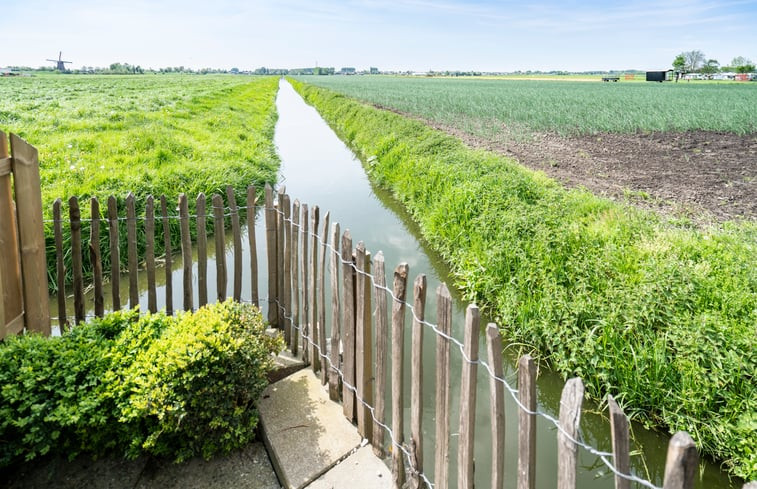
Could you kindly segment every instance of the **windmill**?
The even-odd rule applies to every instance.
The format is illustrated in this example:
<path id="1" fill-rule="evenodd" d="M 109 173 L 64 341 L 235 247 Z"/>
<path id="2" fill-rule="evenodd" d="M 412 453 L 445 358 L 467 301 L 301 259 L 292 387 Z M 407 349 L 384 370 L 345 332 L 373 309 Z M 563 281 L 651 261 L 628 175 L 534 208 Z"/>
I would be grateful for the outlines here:
<path id="1" fill-rule="evenodd" d="M 59 57 L 57 60 L 53 59 L 46 59 L 46 61 L 49 61 L 57 63 L 57 70 L 62 72 L 67 70 L 65 66 L 66 63 L 73 63 L 70 61 L 63 61 L 62 58 L 62 52 L 63 51 L 59 52 Z"/>

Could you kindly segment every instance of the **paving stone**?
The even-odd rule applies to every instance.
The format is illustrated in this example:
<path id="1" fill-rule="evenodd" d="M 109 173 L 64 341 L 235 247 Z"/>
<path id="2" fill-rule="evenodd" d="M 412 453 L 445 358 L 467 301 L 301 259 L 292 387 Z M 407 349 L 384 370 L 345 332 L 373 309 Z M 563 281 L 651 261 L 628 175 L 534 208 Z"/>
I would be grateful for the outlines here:
<path id="1" fill-rule="evenodd" d="M 387 466 L 373 454 L 372 448 L 366 445 L 339 463 L 311 484 L 307 489 L 386 489 L 392 486 L 391 472 Z"/>

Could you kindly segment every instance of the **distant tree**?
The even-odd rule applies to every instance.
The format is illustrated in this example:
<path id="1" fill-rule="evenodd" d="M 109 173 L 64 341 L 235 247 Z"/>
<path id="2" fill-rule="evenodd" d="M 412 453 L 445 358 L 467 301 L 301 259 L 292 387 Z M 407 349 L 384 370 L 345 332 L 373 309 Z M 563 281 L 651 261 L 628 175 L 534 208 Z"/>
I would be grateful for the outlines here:
<path id="1" fill-rule="evenodd" d="M 698 70 L 705 60 L 705 56 L 703 52 L 698 50 L 694 50 L 686 52 L 682 53 L 685 61 L 685 65 L 684 69 L 688 72 L 694 72 Z"/>
<path id="2" fill-rule="evenodd" d="M 673 68 L 676 72 L 682 72 L 685 70 L 686 64 L 686 60 L 683 54 L 679 54 L 674 60 L 672 64 Z"/>
<path id="3" fill-rule="evenodd" d="M 720 66 L 718 61 L 714 59 L 708 59 L 702 67 L 700 71 L 704 74 L 713 74 L 719 71 Z"/>
<path id="4" fill-rule="evenodd" d="M 746 58 L 742 56 L 739 56 L 734 58 L 731 62 L 731 69 L 739 73 L 749 73 L 755 71 L 755 64 L 751 60 Z"/>

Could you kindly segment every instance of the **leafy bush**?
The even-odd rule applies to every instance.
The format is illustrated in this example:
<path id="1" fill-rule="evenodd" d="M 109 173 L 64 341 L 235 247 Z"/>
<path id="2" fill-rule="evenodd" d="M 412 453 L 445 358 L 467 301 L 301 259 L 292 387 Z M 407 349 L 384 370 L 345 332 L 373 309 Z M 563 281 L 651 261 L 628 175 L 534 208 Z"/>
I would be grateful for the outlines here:
<path id="1" fill-rule="evenodd" d="M 48 453 L 61 453 L 72 457 L 82 452 L 97 454 L 112 452 L 132 457 L 144 452 L 169 457 L 179 461 L 198 455 L 208 457 L 215 453 L 224 453 L 251 441 L 258 418 L 254 403 L 267 383 L 267 373 L 272 367 L 272 353 L 282 349 L 281 340 L 264 335 L 264 323 L 257 307 L 228 301 L 174 317 L 161 313 L 140 317 L 136 311 L 117 312 L 75 328 L 61 337 L 45 338 L 35 335 L 9 338 L 0 345 L 0 446 L 0 467 L 22 459 L 29 460 Z"/>

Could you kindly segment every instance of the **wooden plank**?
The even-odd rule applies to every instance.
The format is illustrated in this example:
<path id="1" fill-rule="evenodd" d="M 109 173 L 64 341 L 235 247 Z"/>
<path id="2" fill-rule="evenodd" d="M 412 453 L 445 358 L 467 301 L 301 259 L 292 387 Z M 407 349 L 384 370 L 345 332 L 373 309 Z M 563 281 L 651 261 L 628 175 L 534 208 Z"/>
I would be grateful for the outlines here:
<path id="1" fill-rule="evenodd" d="M 206 202 L 206 197 L 204 193 L 200 193 L 196 200 L 196 213 L 198 272 L 198 307 L 202 307 L 206 305 L 208 301 L 207 272 L 207 225 Z"/>
<path id="2" fill-rule="evenodd" d="M 66 271 L 63 257 L 62 232 L 61 199 L 57 198 L 54 202 L 53 207 L 53 217 L 54 237 L 56 253 L 56 273 L 58 316 L 58 321 L 61 332 L 66 330 L 69 326 L 67 316 L 66 307 L 65 284 L 65 275 Z M 0 321 L 2 321 L 2 316 L 0 316 Z"/>
<path id="3" fill-rule="evenodd" d="M 286 312 L 284 324 L 284 336 L 285 344 L 289 344 L 291 340 L 292 326 L 292 248 L 292 226 L 290 225 L 291 219 L 291 204 L 289 194 L 284 194 L 281 208 L 283 212 L 282 225 L 284 232 L 283 277 L 284 287 L 283 285 L 282 296 L 285 312 Z"/>
<path id="4" fill-rule="evenodd" d="M 329 396 L 332 401 L 339 401 L 340 397 L 339 384 L 339 374 L 337 370 L 341 367 L 340 361 L 341 323 L 339 279 L 339 247 L 340 225 L 336 222 L 332 224 L 331 235 L 331 239 L 333 250 L 330 255 L 331 309 L 332 307 L 331 324 L 331 345 L 330 358 L 332 367 L 329 372 Z"/>
<path id="5" fill-rule="evenodd" d="M 84 292 L 82 262 L 82 242 L 81 237 L 82 231 L 81 214 L 77 196 L 72 196 L 68 202 L 71 239 L 72 269 L 73 280 L 74 310 L 75 324 L 79 324 L 85 320 Z"/>
<path id="6" fill-rule="evenodd" d="M 99 202 L 95 196 L 91 200 L 91 209 L 90 238 L 89 245 L 90 259 L 93 269 L 94 307 L 96 317 L 103 317 L 104 313 L 103 279 L 102 272 L 102 266 L 100 244 L 100 217 Z"/>
<path id="7" fill-rule="evenodd" d="M 179 207 L 180 229 L 182 258 L 183 276 L 183 310 L 188 311 L 193 311 L 193 289 L 192 266 L 192 249 L 189 220 L 188 199 L 185 193 L 179 194 Z"/>
<path id="8" fill-rule="evenodd" d="M 218 194 L 214 194 L 211 201 L 213 209 L 214 223 L 215 256 L 216 266 L 216 282 L 217 298 L 218 302 L 223 302 L 227 296 L 227 271 L 225 253 L 225 238 L 224 215 L 224 206 L 222 197 Z"/>
<path id="9" fill-rule="evenodd" d="M 21 278 L 20 252 L 18 246 L 18 233 L 15 204 L 13 200 L 13 187 L 10 174 L 3 174 L 0 178 L 0 251 L 0 300 L 0 327 L 4 326 L 8 325 L 23 313 L 23 294 Z M 9 156 L 7 138 L 4 132 L 0 130 L 0 157 L 6 161 L 8 170 L 10 170 L 11 160 Z M 0 338 L 4 337 L 1 327 L 0 330 Z M 11 330 L 6 329 L 9 335 Z"/>
<path id="10" fill-rule="evenodd" d="M 356 400 L 355 393 L 348 386 L 355 387 L 355 295 L 354 277 L 351 258 L 352 254 L 352 238 L 349 230 L 344 230 L 341 243 L 343 288 L 342 301 L 342 319 L 343 369 L 343 385 L 342 394 L 344 415 L 350 422 L 354 422 L 356 418 Z"/>
<path id="11" fill-rule="evenodd" d="M 277 295 L 278 303 L 277 307 L 278 311 L 278 328 L 283 331 L 285 328 L 285 316 L 289 314 L 284 297 L 285 280 L 284 269 L 284 255 L 286 247 L 284 241 L 284 227 L 286 223 L 284 219 L 284 204 L 285 186 L 281 185 L 278 190 L 278 212 L 276 212 L 276 251 Z"/>
<path id="12" fill-rule="evenodd" d="M 233 298 L 236 302 L 241 300 L 242 280 L 242 252 L 241 230 L 240 219 L 233 186 L 229 185 L 226 188 L 227 200 L 230 210 L 233 239 L 234 280 L 233 281 Z"/>
<path id="13" fill-rule="evenodd" d="M 627 418 L 615 400 L 612 395 L 608 395 L 608 403 L 610 415 L 611 436 L 612 440 L 614 465 L 617 470 L 623 474 L 630 474 L 630 446 L 629 423 Z M 615 489 L 630 489 L 630 481 L 616 474 L 615 477 Z"/>
<path id="14" fill-rule="evenodd" d="M 121 309 L 120 296 L 120 244 L 117 202 L 115 196 L 109 196 L 108 201 L 108 213 L 111 273 L 110 277 L 112 301 L 112 310 L 117 311 Z"/>
<path id="15" fill-rule="evenodd" d="M 43 223 L 40 177 L 37 150 L 15 134 L 10 134 L 15 196 L 24 196 L 16 201 L 17 224 L 21 266 L 25 326 L 27 330 L 49 336 L 51 331 L 49 309 L 49 299 L 47 275 L 46 248 Z"/>
<path id="16" fill-rule="evenodd" d="M 127 218 L 126 222 L 127 226 L 127 252 L 128 264 L 129 286 L 129 307 L 132 309 L 139 306 L 138 279 L 137 239 L 136 225 L 135 196 L 130 192 L 127 196 L 126 200 Z"/>
<path id="17" fill-rule="evenodd" d="M 668 447 L 663 485 L 663 489 L 693 489 L 696 477 L 697 469 L 699 458 L 694 441 L 688 433 L 684 431 L 678 431 L 670 440 Z"/>
<path id="18" fill-rule="evenodd" d="M 452 320 L 452 300 L 447 284 L 441 283 L 437 289 L 437 328 L 441 334 L 437 335 L 436 344 L 436 389 L 435 410 L 436 424 L 435 429 L 436 439 L 435 462 L 435 480 L 437 489 L 447 489 L 449 485 L 449 453 L 450 419 L 449 409 L 450 399 L 450 341 L 447 337 L 451 336 Z"/>
<path id="19" fill-rule="evenodd" d="M 277 220 L 274 205 L 273 189 L 270 184 L 266 184 L 265 189 L 265 212 L 266 234 L 266 242 L 268 273 L 268 321 L 271 326 L 278 325 L 277 288 L 278 284 L 277 271 L 276 242 L 276 224 Z"/>
<path id="20" fill-rule="evenodd" d="M 310 310 L 309 320 L 311 341 L 310 344 L 310 356 L 312 369 L 314 373 L 320 370 L 320 366 L 321 360 L 316 347 L 319 343 L 318 332 L 318 304 L 317 299 L 318 295 L 317 286 L 318 260 L 318 251 L 319 245 L 318 241 L 319 213 L 319 207 L 314 205 L 311 212 L 311 223 L 312 245 L 310 256 L 310 282 L 309 286 L 310 294 L 309 298 Z"/>
<path id="21" fill-rule="evenodd" d="M 566 383 L 561 394 L 559 421 L 562 430 L 558 431 L 558 489 L 575 489 L 576 485 L 577 450 L 577 446 L 572 439 L 577 439 L 581 415 L 581 410 L 584 394 L 584 387 L 580 378 L 571 378 Z"/>
<path id="22" fill-rule="evenodd" d="M 164 259 L 165 271 L 165 292 L 166 314 L 173 315 L 173 299 L 172 276 L 172 250 L 169 218 L 167 204 L 167 200 L 164 194 L 160 198 L 162 221 L 165 255 Z"/>
<path id="23" fill-rule="evenodd" d="M 148 311 L 152 313 L 157 312 L 156 270 L 155 255 L 155 215 L 154 198 L 151 194 L 146 197 L 145 208 L 145 258 L 147 277 Z"/>
<path id="24" fill-rule="evenodd" d="M 491 485 L 492 489 L 502 489 L 504 482 L 505 442 L 505 418 L 504 395 L 504 384 L 495 378 L 504 379 L 504 373 L 501 336 L 496 324 L 489 323 L 486 330 L 487 352 L 489 364 L 494 376 L 489 375 L 490 393 L 490 413 L 492 437 L 492 462 Z"/>
<path id="25" fill-rule="evenodd" d="M 371 253 L 366 251 L 364 271 L 368 276 L 364 282 L 364 312 L 363 353 L 362 358 L 363 370 L 365 374 L 363 378 L 363 400 L 369 405 L 362 405 L 363 414 L 362 415 L 365 422 L 365 438 L 371 440 L 373 427 L 371 412 L 368 406 L 372 406 L 374 401 L 373 392 L 373 337 L 372 318 L 373 314 L 372 305 L 372 286 L 370 278 L 371 270 Z"/>
<path id="26" fill-rule="evenodd" d="M 383 252 L 378 252 L 374 258 L 375 301 L 376 351 L 374 382 L 374 399 L 375 403 L 374 416 L 373 438 L 372 442 L 374 454 L 383 460 L 385 454 L 384 441 L 385 437 L 384 428 L 379 424 L 385 424 L 385 399 L 387 375 L 386 371 L 388 350 L 387 340 L 389 336 L 387 306 L 385 264 Z"/>
<path id="27" fill-rule="evenodd" d="M 423 402 L 423 331 L 424 327 L 427 281 L 425 274 L 419 274 L 414 283 L 414 312 L 412 326 L 411 361 L 411 396 L 410 419 L 410 433 L 415 465 L 412 477 L 414 487 L 420 487 L 421 483 L 419 474 L 423 472 L 423 439 L 422 424 Z"/>
<path id="28" fill-rule="evenodd" d="M 295 199 L 292 212 L 292 234 L 291 238 L 292 262 L 292 318 L 293 328 L 290 340 L 290 350 L 294 356 L 298 356 L 298 349 L 300 333 L 302 327 L 300 323 L 300 296 L 299 263 L 300 219 L 300 204 L 299 200 Z"/>
<path id="29" fill-rule="evenodd" d="M 407 263 L 401 263 L 394 271 L 393 285 L 392 322 L 391 367 L 392 403 L 392 430 L 394 434 L 394 441 L 392 445 L 392 461 L 391 466 L 393 487 L 397 489 L 402 488 L 405 481 L 405 470 L 403 458 L 402 446 L 404 439 L 404 421 L 403 417 L 404 405 L 404 391 L 403 387 L 404 373 L 404 343 L 405 305 L 407 282 L 409 270 Z"/>
<path id="30" fill-rule="evenodd" d="M 466 312 L 464 331 L 464 343 L 462 369 L 459 434 L 460 438 L 460 444 L 458 454 L 458 488 L 473 488 L 474 482 L 474 443 L 477 365 L 478 355 L 480 316 L 478 307 L 472 304 L 467 307 Z"/>
<path id="31" fill-rule="evenodd" d="M 366 288 L 366 261 L 367 263 L 365 244 L 361 241 L 356 245 L 355 256 L 355 264 L 357 268 L 355 279 L 355 289 L 356 293 L 355 312 L 356 327 L 355 332 L 355 375 L 356 399 L 372 403 L 372 391 L 370 381 L 372 374 L 372 364 L 367 362 L 371 361 L 370 340 L 367 335 L 371 335 L 370 316 L 366 317 L 366 309 L 370 310 L 369 298 L 371 290 Z M 371 439 L 370 432 L 372 427 L 370 412 L 362 402 L 357 403 L 357 414 L 358 432 L 364 438 Z"/>
<path id="32" fill-rule="evenodd" d="M 307 366 L 309 363 L 309 340 L 310 333 L 309 324 L 310 316 L 309 273 L 309 262 L 308 258 L 309 254 L 308 246 L 309 228 L 309 215 L 307 203 L 301 205 L 301 234 L 302 238 L 301 255 L 301 262 L 300 267 L 302 271 L 302 295 L 301 299 L 302 309 L 302 322 L 300 332 L 302 343 L 302 358 Z"/>
<path id="33" fill-rule="evenodd" d="M 320 376 L 322 385 L 326 385 L 328 377 L 327 375 L 328 369 L 328 361 L 325 356 L 327 355 L 326 320 L 325 291 L 325 274 L 329 227 L 330 213 L 327 211 L 324 217 L 320 261 L 320 266 L 318 270 L 318 313 L 318 344 L 322 355 L 324 356 L 321 362 Z"/>
<path id="34" fill-rule="evenodd" d="M 524 355 L 519 359 L 518 368 L 518 391 L 519 401 L 529 412 L 518 409 L 518 454 L 517 489 L 535 489 L 536 458 L 536 417 L 535 412 L 537 407 L 536 388 L 536 379 L 537 371 L 535 362 L 530 355 Z"/>
<path id="35" fill-rule="evenodd" d="M 251 301 L 254 306 L 259 306 L 258 271 L 257 251 L 255 231 L 255 226 L 256 210 L 255 206 L 256 200 L 256 190 L 254 186 L 248 186 L 247 191 L 247 230 L 249 246 L 250 260 L 251 290 Z"/>

